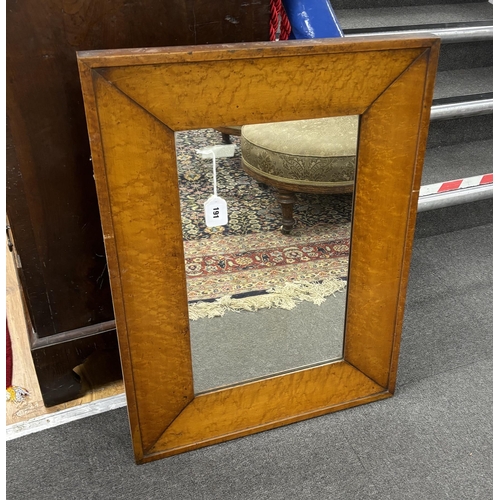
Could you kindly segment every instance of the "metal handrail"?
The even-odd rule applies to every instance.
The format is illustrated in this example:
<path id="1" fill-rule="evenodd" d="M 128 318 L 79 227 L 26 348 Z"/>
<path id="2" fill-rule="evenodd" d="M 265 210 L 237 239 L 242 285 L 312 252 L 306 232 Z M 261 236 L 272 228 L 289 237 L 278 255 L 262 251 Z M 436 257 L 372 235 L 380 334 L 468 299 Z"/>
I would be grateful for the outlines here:
<path id="1" fill-rule="evenodd" d="M 417 35 L 430 34 L 441 37 L 442 43 L 455 43 L 477 41 L 485 41 L 493 39 L 493 25 L 489 26 L 465 27 L 439 28 L 415 28 L 396 30 L 385 30 L 381 28 L 382 31 L 359 33 L 345 33 L 345 37 L 362 36 L 376 36 L 399 35 L 408 35 L 415 34 Z"/>
<path id="2" fill-rule="evenodd" d="M 484 115 L 493 113 L 493 99 L 484 99 L 480 100 L 477 100 L 462 102 L 432 105 L 430 117 L 431 121 L 442 120 L 471 116 Z"/>
<path id="3" fill-rule="evenodd" d="M 472 202 L 488 199 L 493 197 L 493 183 L 489 184 L 464 188 L 446 192 L 420 196 L 418 202 L 418 212 L 422 212 Z"/>

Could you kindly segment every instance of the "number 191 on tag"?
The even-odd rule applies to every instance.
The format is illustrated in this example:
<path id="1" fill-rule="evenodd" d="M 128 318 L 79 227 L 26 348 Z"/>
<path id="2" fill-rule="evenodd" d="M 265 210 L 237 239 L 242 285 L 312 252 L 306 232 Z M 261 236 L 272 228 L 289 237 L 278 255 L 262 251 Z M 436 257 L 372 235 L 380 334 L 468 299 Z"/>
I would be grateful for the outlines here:
<path id="1" fill-rule="evenodd" d="M 207 227 L 213 227 L 225 225 L 228 223 L 227 204 L 225 200 L 217 196 L 211 196 L 204 204 L 205 220 Z"/>

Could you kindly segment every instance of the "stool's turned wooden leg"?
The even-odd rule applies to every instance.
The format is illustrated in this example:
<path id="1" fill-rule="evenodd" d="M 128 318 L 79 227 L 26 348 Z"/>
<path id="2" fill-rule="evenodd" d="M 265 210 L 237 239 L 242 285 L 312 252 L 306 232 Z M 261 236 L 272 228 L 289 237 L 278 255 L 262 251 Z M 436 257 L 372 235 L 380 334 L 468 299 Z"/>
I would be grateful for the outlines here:
<path id="1" fill-rule="evenodd" d="M 294 225 L 293 210 L 293 204 L 297 201 L 295 193 L 289 191 L 278 189 L 276 196 L 277 201 L 280 203 L 282 211 L 282 220 L 283 224 L 281 230 L 283 234 L 290 234 L 291 231 Z"/>

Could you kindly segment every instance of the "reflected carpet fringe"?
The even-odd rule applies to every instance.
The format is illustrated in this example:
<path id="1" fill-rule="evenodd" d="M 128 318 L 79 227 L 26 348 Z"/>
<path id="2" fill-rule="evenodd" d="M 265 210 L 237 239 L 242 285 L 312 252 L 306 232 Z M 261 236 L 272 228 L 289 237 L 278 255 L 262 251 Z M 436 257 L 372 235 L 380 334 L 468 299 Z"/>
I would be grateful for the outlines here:
<path id="1" fill-rule="evenodd" d="M 344 289 L 346 285 L 346 281 L 338 279 L 330 279 L 319 282 L 305 282 L 299 281 L 287 283 L 282 286 L 277 286 L 270 289 L 265 294 L 235 299 L 228 295 L 220 298 L 212 302 L 197 302 L 189 305 L 189 320 L 195 320 L 205 318 L 221 317 L 228 311 L 240 312 L 241 311 L 255 311 L 268 308 L 280 308 L 288 310 L 294 309 L 299 302 L 306 301 L 319 305 L 325 301 L 327 297 L 335 294 L 335 293 Z"/>

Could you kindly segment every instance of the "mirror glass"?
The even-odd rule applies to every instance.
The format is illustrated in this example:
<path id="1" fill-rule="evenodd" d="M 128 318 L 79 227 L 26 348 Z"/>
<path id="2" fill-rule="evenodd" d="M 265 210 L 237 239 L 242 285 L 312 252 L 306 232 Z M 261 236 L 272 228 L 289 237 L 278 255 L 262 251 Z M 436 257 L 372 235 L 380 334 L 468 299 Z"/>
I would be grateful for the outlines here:
<path id="1" fill-rule="evenodd" d="M 336 360 L 342 358 L 352 210 L 352 195 L 356 165 L 358 116 L 323 119 L 176 132 L 176 146 L 188 295 L 194 384 L 196 393 Z M 214 163 L 215 154 L 216 186 L 214 190 Z"/>

